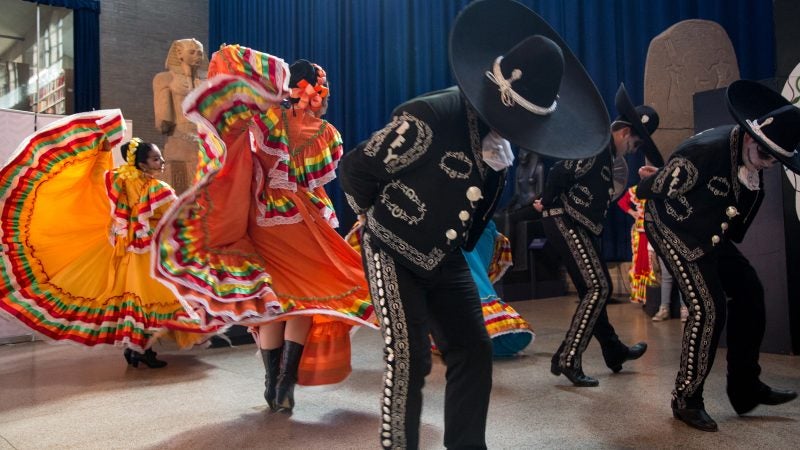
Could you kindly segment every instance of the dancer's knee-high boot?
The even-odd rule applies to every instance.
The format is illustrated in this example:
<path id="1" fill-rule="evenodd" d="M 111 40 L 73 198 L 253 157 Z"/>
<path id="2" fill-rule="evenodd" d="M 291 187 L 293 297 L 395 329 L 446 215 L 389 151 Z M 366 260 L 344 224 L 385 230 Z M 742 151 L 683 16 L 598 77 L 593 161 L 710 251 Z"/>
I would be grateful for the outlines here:
<path id="1" fill-rule="evenodd" d="M 304 346 L 292 341 L 285 341 L 281 358 L 281 363 L 280 372 L 276 389 L 276 402 L 279 411 L 288 412 L 292 411 L 294 404 L 293 392 L 297 379 L 298 369 L 300 360 Z"/>
<path id="2" fill-rule="evenodd" d="M 260 350 L 265 369 L 265 387 L 264 396 L 270 409 L 275 412 L 278 409 L 276 401 L 276 389 L 280 368 L 282 347 L 280 347 L 275 349 L 269 350 L 262 349 Z"/>

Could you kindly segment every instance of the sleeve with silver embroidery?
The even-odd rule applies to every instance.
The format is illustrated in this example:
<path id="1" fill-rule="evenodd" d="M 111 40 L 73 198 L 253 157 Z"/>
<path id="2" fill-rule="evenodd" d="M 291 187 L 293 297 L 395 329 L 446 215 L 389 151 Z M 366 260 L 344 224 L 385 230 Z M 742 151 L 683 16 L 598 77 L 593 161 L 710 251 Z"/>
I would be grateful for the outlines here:
<path id="1" fill-rule="evenodd" d="M 699 173 L 697 167 L 688 158 L 677 157 L 669 160 L 665 166 L 657 171 L 654 175 L 642 180 L 637 187 L 637 195 L 641 198 L 676 198 L 684 194 L 694 188 L 697 183 Z"/>
<path id="2" fill-rule="evenodd" d="M 374 167 L 382 169 L 388 174 L 397 174 L 422 158 L 428 150 L 432 142 L 433 134 L 431 128 L 426 122 L 407 112 L 402 112 L 383 128 L 372 135 L 363 150 L 365 155 L 375 159 Z"/>
<path id="3" fill-rule="evenodd" d="M 371 205 L 362 206 L 358 204 L 355 198 L 349 193 L 345 193 L 345 197 L 347 202 L 353 211 L 357 214 L 364 214 L 368 210 Z"/>

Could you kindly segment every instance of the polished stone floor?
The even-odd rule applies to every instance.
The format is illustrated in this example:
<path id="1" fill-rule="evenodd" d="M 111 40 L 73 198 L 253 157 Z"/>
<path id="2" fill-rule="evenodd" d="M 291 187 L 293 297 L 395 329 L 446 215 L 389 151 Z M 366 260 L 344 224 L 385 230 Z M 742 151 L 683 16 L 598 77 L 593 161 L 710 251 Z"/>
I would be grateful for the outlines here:
<path id="1" fill-rule="evenodd" d="M 381 386 L 381 340 L 378 332 L 364 329 L 354 335 L 352 375 L 344 383 L 325 387 L 299 387 L 296 392 L 297 405 L 293 415 L 269 413 L 262 396 L 263 367 L 253 345 L 185 352 L 157 349 L 170 365 L 162 370 L 127 368 L 120 348 L 88 349 L 70 345 L 54 345 L 41 342 L 0 346 L 0 449 L 94 449 L 133 448 L 226 449 L 249 448 L 294 449 L 366 449 L 378 447 L 378 405 Z M 488 448 L 783 448 L 798 448 L 800 440 L 800 400 L 776 407 L 760 407 L 744 418 L 735 415 L 724 394 L 725 350 L 721 350 L 706 386 L 706 407 L 721 427 L 718 433 L 697 432 L 672 418 L 668 402 L 678 360 L 681 322 L 674 320 L 653 324 L 638 305 L 626 303 L 609 304 L 610 319 L 625 342 L 647 341 L 650 349 L 640 360 L 628 363 L 619 375 L 604 368 L 597 343 L 591 343 L 584 357 L 584 370 L 601 381 L 597 388 L 575 388 L 564 378 L 549 374 L 549 359 L 564 333 L 575 304 L 573 297 L 512 303 L 533 325 L 538 337 L 522 358 L 496 361 L 487 435 Z M 421 447 L 442 448 L 443 424 L 444 366 L 437 360 L 426 384 Z M 762 354 L 763 380 L 771 385 L 800 390 L 800 357 Z"/>

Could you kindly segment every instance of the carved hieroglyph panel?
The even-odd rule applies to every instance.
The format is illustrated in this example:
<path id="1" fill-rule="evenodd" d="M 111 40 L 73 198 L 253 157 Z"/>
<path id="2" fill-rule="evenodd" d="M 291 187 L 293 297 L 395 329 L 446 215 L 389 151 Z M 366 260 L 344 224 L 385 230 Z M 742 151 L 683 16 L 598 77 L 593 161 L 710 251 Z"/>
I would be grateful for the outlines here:
<path id="1" fill-rule="evenodd" d="M 659 131 L 652 136 L 666 161 L 677 144 L 694 134 L 693 94 L 702 91 L 725 87 L 740 77 L 736 56 L 731 42 L 725 30 L 717 23 L 705 20 L 693 19 L 680 22 L 670 27 L 652 40 L 649 46 L 645 67 L 644 84 L 645 103 L 651 105 L 658 111 L 660 119 Z"/>

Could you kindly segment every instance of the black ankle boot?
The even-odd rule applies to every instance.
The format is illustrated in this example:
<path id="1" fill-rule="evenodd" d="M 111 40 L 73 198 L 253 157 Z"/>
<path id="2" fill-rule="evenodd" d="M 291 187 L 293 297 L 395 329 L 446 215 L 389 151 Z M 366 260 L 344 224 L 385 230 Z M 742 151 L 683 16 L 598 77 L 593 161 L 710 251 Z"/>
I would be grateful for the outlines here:
<path id="1" fill-rule="evenodd" d="M 565 376 L 577 387 L 594 387 L 599 385 L 599 381 L 597 379 L 588 376 L 583 373 L 582 368 L 563 368 L 557 365 L 558 373 L 552 371 L 552 366 L 551 370 L 555 375 L 559 375 L 563 374 Z"/>
<path id="2" fill-rule="evenodd" d="M 680 407 L 677 399 L 673 398 L 671 405 L 674 417 L 682 421 L 692 427 L 703 431 L 712 432 L 718 431 L 718 427 L 716 423 L 708 414 L 705 410 L 701 401 L 699 405 L 693 406 L 686 405 L 685 407 Z"/>
<path id="3" fill-rule="evenodd" d="M 626 361 L 638 359 L 647 351 L 647 344 L 644 342 L 640 342 L 628 348 L 625 351 L 613 358 L 607 358 L 606 361 L 607 366 L 615 373 L 622 371 L 622 366 Z"/>
<path id="4" fill-rule="evenodd" d="M 795 391 L 771 388 L 759 380 L 755 386 L 751 386 L 733 383 L 729 380 L 727 388 L 727 393 L 732 406 L 737 414 L 742 415 L 751 411 L 760 404 L 769 405 L 778 405 L 795 399 L 798 395 Z"/>
<path id="5" fill-rule="evenodd" d="M 564 345 L 562 342 L 562 344 L 557 352 L 553 356 L 551 360 L 551 366 L 550 370 L 552 374 L 558 376 L 564 374 L 576 387 L 592 387 L 600 385 L 597 379 L 588 376 L 583 373 L 582 368 L 577 368 L 571 367 L 567 368 L 560 366 L 560 359 L 561 351 L 563 351 Z"/>
<path id="6" fill-rule="evenodd" d="M 272 411 L 276 411 L 278 409 L 276 401 L 276 388 L 280 367 L 280 362 L 282 349 L 280 347 L 276 349 L 268 350 L 261 349 L 260 352 L 265 368 L 265 386 L 264 397 L 269 407 Z"/>
<path id="7" fill-rule="evenodd" d="M 140 362 L 151 368 L 162 368 L 168 365 L 166 361 L 156 359 L 157 353 L 148 348 L 143 354 L 128 348 L 124 352 L 124 356 L 129 365 L 130 365 L 137 369 Z"/>
<path id="8" fill-rule="evenodd" d="M 278 411 L 285 412 L 291 412 L 294 405 L 293 393 L 297 378 L 298 369 L 304 346 L 295 342 L 285 340 L 281 356 L 281 364 L 276 389 L 276 400 Z"/>
<path id="9" fill-rule="evenodd" d="M 561 354 L 565 346 L 564 342 L 562 342 L 557 351 L 553 355 L 551 359 L 551 366 L 550 370 L 553 375 L 559 376 L 561 373 L 560 364 L 560 360 Z"/>

